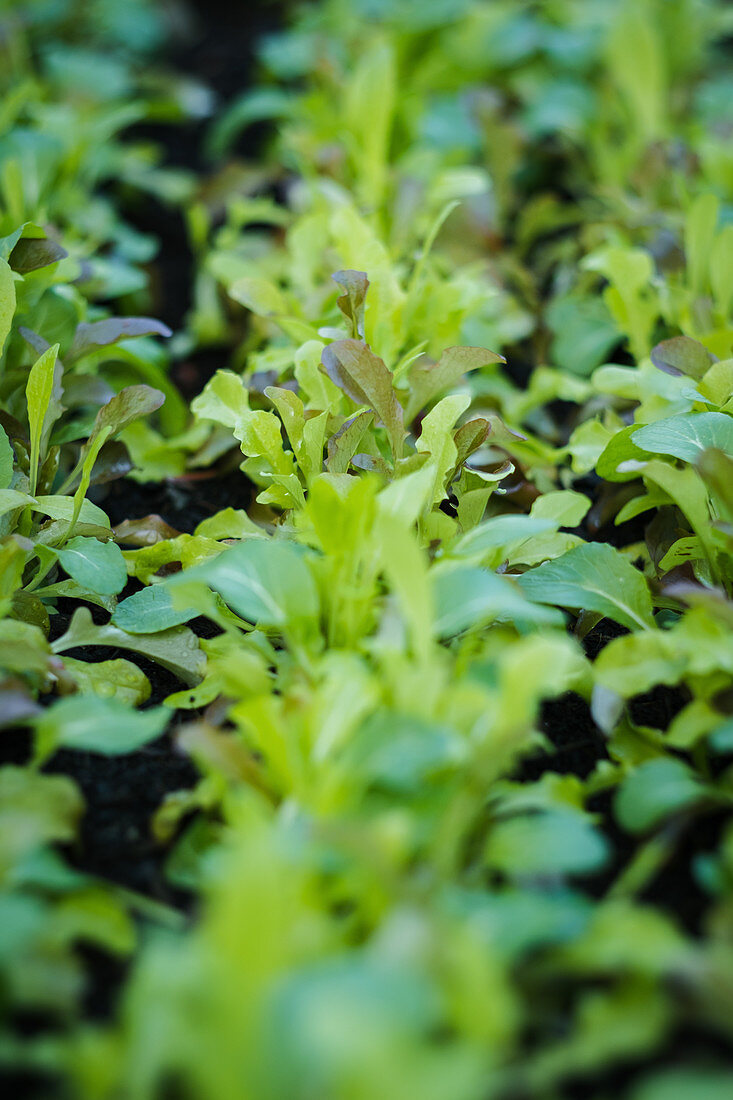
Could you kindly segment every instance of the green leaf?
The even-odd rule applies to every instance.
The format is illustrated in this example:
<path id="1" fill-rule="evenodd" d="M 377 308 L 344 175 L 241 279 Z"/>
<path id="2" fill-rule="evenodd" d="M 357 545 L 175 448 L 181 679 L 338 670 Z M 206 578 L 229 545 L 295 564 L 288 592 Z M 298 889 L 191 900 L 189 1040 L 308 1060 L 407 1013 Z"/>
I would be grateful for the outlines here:
<path id="1" fill-rule="evenodd" d="M 104 595 L 115 595 L 121 592 L 127 582 L 127 572 L 122 552 L 115 542 L 101 542 L 96 539 L 77 536 L 66 543 L 63 549 L 57 551 L 59 561 L 67 574 L 86 590 Z"/>
<path id="2" fill-rule="evenodd" d="M 554 561 L 549 561 L 518 577 L 518 584 L 527 596 L 542 603 L 596 612 L 632 629 L 649 628 L 654 625 L 651 598 L 645 578 L 614 548 L 606 544 L 590 543 L 572 549 Z"/>
<path id="3" fill-rule="evenodd" d="M 345 87 L 343 120 L 348 136 L 348 146 L 355 165 L 356 177 L 360 184 L 362 201 L 377 205 L 381 202 L 387 179 L 389 142 L 398 99 L 397 70 L 393 46 L 389 39 L 380 38 L 364 42 Z"/>
<path id="4" fill-rule="evenodd" d="M 418 717 L 381 711 L 366 720 L 356 733 L 347 751 L 347 763 L 364 781 L 387 789 L 409 793 L 417 793 L 424 789 L 424 784 L 442 772 L 458 766 L 465 757 L 465 745 L 450 729 Z"/>
<path id="5" fill-rule="evenodd" d="M 174 606 L 168 587 L 163 584 L 153 584 L 138 591 L 119 603 L 112 615 L 111 621 L 117 626 L 131 634 L 149 634 L 159 632 L 184 623 L 197 616 L 199 612 L 194 608 L 179 609 Z"/>
<path id="6" fill-rule="evenodd" d="M 198 639 L 186 626 L 178 626 L 149 635 L 133 635 L 112 624 L 95 625 L 88 609 L 83 607 L 76 610 L 66 632 L 51 645 L 53 653 L 64 653 L 77 647 L 94 646 L 104 646 L 128 650 L 150 658 L 179 677 L 187 684 L 197 684 L 201 679 L 205 669 L 206 659 L 199 646 Z"/>
<path id="7" fill-rule="evenodd" d="M 315 623 L 319 610 L 318 595 L 314 579 L 301 551 L 291 543 L 279 540 L 262 540 L 258 539 L 227 549 L 215 558 L 177 575 L 169 583 L 173 588 L 180 582 L 201 581 L 217 591 L 231 608 L 246 621 L 267 627 L 291 629 Z"/>
<path id="8" fill-rule="evenodd" d="M 382 359 L 376 356 L 363 341 L 352 339 L 337 341 L 324 348 L 321 359 L 326 375 L 358 405 L 365 405 L 373 409 L 386 428 L 395 461 L 401 457 L 404 434 L 403 413 L 394 391 L 391 374 Z"/>
<path id="9" fill-rule="evenodd" d="M 672 758 L 659 758 L 642 764 L 627 776 L 615 797 L 615 814 L 622 827 L 632 833 L 643 832 L 661 823 L 669 817 L 687 809 L 705 797 L 705 788 L 690 769 L 682 761 Z"/>
<path id="10" fill-rule="evenodd" d="M 57 520 L 71 520 L 74 512 L 74 499 L 70 497 L 57 495 L 41 495 L 36 497 L 32 507 L 36 511 Z M 109 530 L 109 520 L 105 512 L 86 498 L 82 503 L 78 518 L 83 523 L 103 527 Z"/>
<path id="11" fill-rule="evenodd" d="M 228 507 L 201 521 L 195 528 L 194 535 L 216 540 L 231 539 L 240 539 L 256 537 L 267 538 L 263 529 L 259 527 L 252 521 L 244 510 Z"/>
<path id="12" fill-rule="evenodd" d="M 470 402 L 469 396 L 464 394 L 453 394 L 441 399 L 424 418 L 421 427 L 421 433 L 416 443 L 417 452 L 429 454 L 435 472 L 430 504 L 439 503 L 444 497 L 447 476 L 455 470 L 458 454 L 453 437 L 453 429 L 456 421 L 465 411 Z"/>
<path id="13" fill-rule="evenodd" d="M 0 425 L 0 490 L 4 490 L 8 489 L 12 481 L 14 461 L 14 452 L 7 435 L 4 429 Z"/>
<path id="14" fill-rule="evenodd" d="M 569 528 L 577 527 L 586 515 L 591 506 L 591 500 L 583 494 L 570 490 L 559 490 L 547 492 L 538 497 L 531 507 L 531 517 L 535 519 L 545 518 L 553 520 L 558 527 Z"/>
<path id="15" fill-rule="evenodd" d="M 52 842 L 70 842 L 74 840 L 79 821 L 84 811 L 83 800 L 74 782 L 66 776 L 41 774 L 31 769 L 5 765 L 0 770 L 0 834 L 2 841 L 0 852 L 0 874 L 4 877 L 9 866 L 45 843 Z"/>
<path id="16" fill-rule="evenodd" d="M 288 311 L 286 301 L 280 289 L 273 283 L 266 279 L 259 277 L 244 277 L 235 281 L 228 291 L 229 296 L 256 314 L 268 317 L 285 315 Z"/>
<path id="17" fill-rule="evenodd" d="M 628 1100 L 694 1100 L 728 1100 L 733 1094 L 733 1071 L 728 1068 L 717 1068 L 701 1065 L 697 1067 L 680 1065 L 656 1071 L 645 1077 L 633 1087 Z"/>
<path id="18" fill-rule="evenodd" d="M 733 454 L 733 418 L 721 412 L 705 412 L 684 414 L 656 421 L 634 432 L 631 438 L 637 446 L 648 452 L 667 455 L 689 462 L 695 462 L 706 448 L 716 448 L 728 454 Z"/>
<path id="19" fill-rule="evenodd" d="M 60 747 L 112 756 L 132 752 L 162 735 L 171 715 L 170 710 L 162 706 L 143 711 L 137 711 L 114 699 L 104 699 L 94 695 L 75 695 L 62 700 L 42 712 L 34 721 L 37 759 L 44 760 Z"/>
<path id="20" fill-rule="evenodd" d="M 160 408 L 165 400 L 165 395 L 160 391 L 144 384 L 136 384 L 124 388 L 98 410 L 90 438 L 90 442 L 106 428 L 109 429 L 107 440 L 111 439 L 138 418 L 148 415 Z"/>
<path id="21" fill-rule="evenodd" d="M 707 448 L 699 457 L 696 464 L 700 475 L 710 491 L 717 499 L 723 510 L 724 517 L 729 521 L 733 521 L 733 458 L 716 448 Z"/>
<path id="22" fill-rule="evenodd" d="M 636 480 L 641 474 L 637 463 L 643 462 L 649 455 L 633 442 L 632 438 L 638 430 L 637 425 L 629 425 L 613 435 L 595 463 L 596 472 L 604 481 L 621 482 Z M 629 463 L 628 468 L 623 464 Z"/>
<path id="23" fill-rule="evenodd" d="M 0 489 L 0 517 L 8 513 L 34 503 L 34 499 L 26 494 L 16 490 L 10 489 Z"/>
<path id="24" fill-rule="evenodd" d="M 562 625 L 563 619 L 559 613 L 540 607 L 526 599 L 516 586 L 514 581 L 482 569 L 462 566 L 437 570 L 433 572 L 436 615 L 436 632 L 439 637 L 446 638 L 498 618 L 516 621 L 523 625 L 532 623 Z"/>
<path id="25" fill-rule="evenodd" d="M 227 427 L 234 429 L 249 410 L 248 392 L 240 376 L 230 371 L 218 370 L 205 386 L 203 391 L 191 404 L 192 411 L 198 418 L 216 421 Z"/>
<path id="26" fill-rule="evenodd" d="M 479 560 L 491 551 L 522 541 L 529 539 L 533 536 L 557 529 L 558 525 L 554 519 L 518 514 L 514 515 L 508 514 L 488 519 L 463 536 L 452 549 L 453 554 L 463 557 L 471 557 Z"/>
<path id="27" fill-rule="evenodd" d="M 0 258 L 0 353 L 1 355 L 6 341 L 11 329 L 12 321 L 15 313 L 16 303 L 15 280 L 11 269 L 5 259 Z"/>
<path id="28" fill-rule="evenodd" d="M 713 247 L 720 206 L 718 198 L 711 192 L 705 192 L 697 196 L 686 217 L 684 238 L 689 284 L 694 294 L 699 295 L 703 294 L 707 288 L 710 258 Z"/>
<path id="29" fill-rule="evenodd" d="M 586 377 L 603 362 L 610 351 L 619 342 L 619 331 L 601 298 L 589 298 L 578 295 L 569 295 L 552 301 L 545 316 L 553 333 L 551 356 L 553 364 L 564 370 Z"/>
<path id="30" fill-rule="evenodd" d="M 59 345 L 55 344 L 42 354 L 30 370 L 26 387 L 26 396 L 31 444 L 30 467 L 30 495 L 35 495 L 38 479 L 39 467 L 45 456 L 45 445 L 52 427 L 62 410 L 60 399 L 61 368 L 57 361 Z"/>
<path id="31" fill-rule="evenodd" d="M 713 752 L 718 753 L 725 754 L 733 752 L 733 719 L 729 719 L 719 726 L 711 733 L 709 740 L 710 747 Z"/>
<path id="32" fill-rule="evenodd" d="M 93 694 L 103 698 L 113 698 L 130 706 L 134 707 L 146 702 L 151 693 L 151 686 L 147 677 L 137 665 L 123 658 L 116 658 L 99 662 L 90 662 L 64 657 L 64 668 L 73 678 L 79 691 L 85 694 Z"/>
<path id="33" fill-rule="evenodd" d="M 551 810 L 497 822 L 492 827 L 485 851 L 485 860 L 489 866 L 511 877 L 588 874 L 601 870 L 608 857 L 608 842 L 582 814 L 573 811 Z"/>
<path id="34" fill-rule="evenodd" d="M 710 256 L 710 282 L 718 309 L 723 317 L 727 319 L 730 315 L 733 304 L 733 225 L 729 224 L 723 227 L 716 237 Z"/>

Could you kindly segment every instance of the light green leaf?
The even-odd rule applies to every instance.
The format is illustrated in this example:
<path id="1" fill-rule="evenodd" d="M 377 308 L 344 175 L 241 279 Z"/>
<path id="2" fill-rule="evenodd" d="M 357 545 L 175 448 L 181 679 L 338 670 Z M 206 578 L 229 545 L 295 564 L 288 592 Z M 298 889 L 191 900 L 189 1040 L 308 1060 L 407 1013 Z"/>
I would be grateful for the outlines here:
<path id="1" fill-rule="evenodd" d="M 168 587 L 164 584 L 154 584 L 146 587 L 128 597 L 117 605 L 111 619 L 112 623 L 131 634 L 150 634 L 165 630 L 185 623 L 200 613 L 194 608 L 180 609 L 174 606 Z"/>
<path id="2" fill-rule="evenodd" d="M 558 525 L 553 519 L 521 514 L 507 514 L 493 517 L 485 521 L 462 537 L 452 549 L 453 554 L 463 557 L 471 557 L 479 560 L 491 551 L 507 546 L 556 529 Z"/>
<path id="3" fill-rule="evenodd" d="M 214 515 L 203 520 L 195 528 L 194 535 L 216 540 L 231 539 L 239 539 L 255 537 L 263 538 L 268 537 L 263 529 L 253 522 L 244 510 L 227 507 L 218 512 Z"/>
<path id="4" fill-rule="evenodd" d="M 545 493 L 538 497 L 532 505 L 530 514 L 533 519 L 542 518 L 552 520 L 558 527 L 567 528 L 577 527 L 581 522 L 591 506 L 591 500 L 583 494 L 572 490 L 559 490 Z"/>
<path id="5" fill-rule="evenodd" d="M 650 453 L 669 455 L 688 462 L 695 462 L 705 449 L 714 447 L 728 454 L 733 454 L 733 418 L 721 412 L 707 412 L 683 414 L 657 421 L 635 431 L 631 437 L 635 445 Z"/>
<path id="6" fill-rule="evenodd" d="M 7 435 L 3 428 L 0 425 L 0 490 L 4 490 L 8 489 L 12 481 L 14 461 L 14 452 Z"/>
<path id="7" fill-rule="evenodd" d="M 374 419 L 374 413 L 370 410 L 365 410 L 344 422 L 340 429 L 329 439 L 327 450 L 328 455 L 327 464 L 330 473 L 346 473 L 353 457 L 358 451 L 361 441 Z"/>
<path id="8" fill-rule="evenodd" d="M 123 658 L 116 658 L 99 662 L 91 662 L 64 657 L 64 668 L 72 675 L 79 691 L 85 694 L 92 694 L 104 698 L 113 698 L 130 706 L 134 707 L 146 702 L 151 693 L 151 686 L 147 677 L 137 665 Z"/>
<path id="9" fill-rule="evenodd" d="M 724 226 L 717 236 L 711 250 L 710 259 L 710 281 L 717 307 L 725 320 L 730 316 L 733 305 L 733 225 L 729 224 Z"/>
<path id="10" fill-rule="evenodd" d="M 26 395 L 31 444 L 30 467 L 30 495 L 35 495 L 40 464 L 44 457 L 45 445 L 51 428 L 61 412 L 60 393 L 61 366 L 56 362 L 60 345 L 56 344 L 47 349 L 38 359 L 30 370 L 26 387 Z"/>
<path id="11" fill-rule="evenodd" d="M 569 551 L 556 560 L 547 562 L 519 577 L 518 584 L 527 596 L 540 602 L 558 606 L 597 612 L 633 629 L 653 627 L 651 596 L 645 579 L 617 550 L 607 544 L 589 543 Z"/>
<path id="12" fill-rule="evenodd" d="M 452 430 L 457 420 L 466 410 L 470 402 L 470 396 L 462 394 L 456 394 L 443 397 L 423 419 L 420 436 L 416 443 L 417 452 L 427 452 L 431 457 L 431 464 L 434 468 L 434 480 L 430 504 L 440 502 L 445 495 L 445 484 L 447 475 L 455 469 L 458 453 L 453 437 Z"/>
<path id="13" fill-rule="evenodd" d="M 24 507 L 34 502 L 34 498 L 26 494 L 19 491 L 7 488 L 8 489 L 0 489 L 0 516 Z"/>
<path id="14" fill-rule="evenodd" d="M 150 658 L 179 677 L 187 684 L 196 684 L 202 679 L 207 660 L 199 647 L 198 638 L 186 626 L 178 626 L 150 635 L 133 635 L 112 624 L 95 625 L 87 608 L 79 608 L 74 614 L 66 633 L 52 643 L 53 653 L 64 653 L 73 648 L 88 646 L 105 646 L 128 650 Z"/>
<path id="15" fill-rule="evenodd" d="M 659 1070 L 644 1078 L 632 1088 L 629 1100 L 699 1100 L 728 1100 L 733 1094 L 733 1070 L 726 1068 L 715 1068 L 702 1065 L 692 1068 L 685 1065 L 680 1065 Z"/>
<path id="16" fill-rule="evenodd" d="M 462 566 L 449 568 L 436 569 L 433 574 L 433 588 L 436 611 L 435 629 L 439 637 L 446 638 L 498 618 L 517 622 L 523 626 L 530 624 L 551 624 L 562 625 L 562 616 L 557 612 L 540 607 L 524 598 L 513 581 L 483 569 Z"/>
<path id="17" fill-rule="evenodd" d="M 172 588 L 179 582 L 201 581 L 218 591 L 226 603 L 245 620 L 262 626 L 289 629 L 303 627 L 314 623 L 318 615 L 319 603 L 315 582 L 302 553 L 296 546 L 281 540 L 253 540 L 228 549 L 215 558 L 178 575 L 169 582 Z"/>
<path id="18" fill-rule="evenodd" d="M 0 354 L 2 354 L 6 340 L 10 332 L 16 306 L 15 280 L 11 269 L 6 260 L 0 258 Z"/>
<path id="19" fill-rule="evenodd" d="M 659 758 L 642 764 L 625 779 L 615 798 L 615 814 L 621 826 L 630 832 L 643 832 L 699 802 L 705 795 L 705 788 L 688 766 L 678 759 L 670 758 Z"/>
<path id="20" fill-rule="evenodd" d="M 55 495 L 41 495 L 34 499 L 33 510 L 57 520 L 71 520 L 74 510 L 74 499 L 71 497 Z M 109 519 L 104 511 L 90 501 L 85 499 L 82 504 L 78 519 L 82 523 L 95 525 L 109 529 Z"/>
<path id="21" fill-rule="evenodd" d="M 549 810 L 530 815 L 515 817 L 496 823 L 492 828 L 485 851 L 485 860 L 489 866 L 511 877 L 587 874 L 601 870 L 608 857 L 608 842 L 581 813 L 561 810 Z"/>
<path id="22" fill-rule="evenodd" d="M 244 277 L 235 281 L 228 291 L 230 297 L 241 304 L 254 313 L 266 317 L 286 314 L 288 310 L 283 294 L 275 284 L 261 277 Z"/>
<path id="23" fill-rule="evenodd" d="M 347 752 L 348 762 L 365 783 L 372 783 L 391 790 L 412 793 L 424 790 L 424 784 L 442 772 L 456 767 L 465 757 L 465 745 L 450 729 L 421 718 L 381 711 L 366 720 L 357 731 Z"/>
<path id="24" fill-rule="evenodd" d="M 133 752 L 162 734 L 172 714 L 166 707 L 158 707 L 144 711 L 137 711 L 114 699 L 104 699 L 94 695 L 75 695 L 62 700 L 45 710 L 35 719 L 36 745 L 36 757 L 42 760 L 61 747 L 112 756 Z"/>
<path id="25" fill-rule="evenodd" d="M 201 394 L 192 401 L 191 409 L 198 418 L 213 420 L 227 427 L 234 429 L 249 409 L 248 392 L 240 376 L 230 371 L 218 370 L 206 385 Z"/>
<path id="26" fill-rule="evenodd" d="M 96 539 L 77 536 L 66 543 L 63 549 L 57 552 L 60 563 L 68 575 L 84 588 L 105 595 L 115 595 L 121 592 L 127 582 L 127 572 L 122 552 L 115 542 L 101 542 Z"/>
<path id="27" fill-rule="evenodd" d="M 73 841 L 84 809 L 83 800 L 74 782 L 65 775 L 46 775 L 30 769 L 7 765 L 0 768 L 0 833 L 4 842 L 0 854 L 0 871 L 3 877 L 11 864 L 45 843 L 56 841 L 67 843 Z"/>
<path id="28" fill-rule="evenodd" d="M 710 259 L 713 247 L 720 206 L 719 201 L 712 192 L 706 192 L 696 197 L 686 217 L 684 238 L 689 284 L 694 294 L 699 295 L 704 293 L 707 288 Z"/>

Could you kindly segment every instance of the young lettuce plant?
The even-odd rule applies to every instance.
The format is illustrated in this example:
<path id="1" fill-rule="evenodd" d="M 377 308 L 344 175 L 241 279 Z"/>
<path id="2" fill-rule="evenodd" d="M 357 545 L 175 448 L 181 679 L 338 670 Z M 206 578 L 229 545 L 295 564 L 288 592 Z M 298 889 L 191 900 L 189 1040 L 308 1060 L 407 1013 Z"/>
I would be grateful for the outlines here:
<path id="1" fill-rule="evenodd" d="M 128 385 L 116 393 L 100 374 L 92 373 L 93 364 L 127 352 L 120 343 L 138 335 L 169 332 L 163 325 L 145 318 L 107 319 L 87 323 L 61 312 L 55 322 L 65 350 L 62 364 L 60 343 L 49 346 L 42 335 L 18 323 L 33 317 L 45 331 L 50 318 L 42 303 L 54 294 L 58 249 L 41 235 L 25 226 L 9 244 L 9 261 L 0 262 L 5 373 L 2 380 L 3 407 L 0 413 L 0 554 L 4 563 L 1 608 L 4 648 L 3 667 L 5 674 L 24 681 L 35 691 L 53 686 L 119 694 L 133 701 L 144 700 L 151 689 L 146 677 L 130 661 L 115 659 L 93 666 L 69 657 L 62 663 L 54 656 L 46 637 L 58 599 L 68 597 L 97 605 L 110 612 L 128 579 L 125 561 L 103 510 L 86 497 L 91 486 L 125 475 L 133 466 L 121 438 L 135 422 L 162 407 L 165 394 L 145 384 Z M 31 367 L 23 366 L 30 348 L 37 357 Z"/>
<path id="2" fill-rule="evenodd" d="M 276 411 L 251 407 L 248 391 L 236 375 L 220 371 L 192 404 L 195 415 L 229 427 L 247 457 L 242 469 L 263 488 L 257 501 L 287 510 L 303 508 L 307 491 L 324 469 L 338 475 L 364 468 L 394 482 L 427 466 L 431 470 L 420 476 L 426 482 L 432 479 L 425 517 L 444 500 L 452 482 L 462 477 L 467 497 L 466 514 L 479 519 L 482 511 L 469 495 L 481 495 L 484 505 L 490 493 L 479 474 L 465 473 L 465 463 L 486 442 L 491 426 L 485 419 L 470 420 L 457 429 L 456 422 L 468 408 L 470 396 L 454 395 L 434 404 L 437 397 L 454 388 L 468 373 L 504 361 L 498 354 L 479 348 L 450 348 L 436 361 L 415 353 L 391 370 L 363 339 L 366 293 L 370 282 L 362 272 L 344 271 L 334 277 L 344 290 L 337 303 L 348 324 L 349 336 L 326 345 L 313 339 L 298 349 L 295 356 L 296 391 L 289 386 L 267 387 L 263 394 Z M 486 475 L 489 486 L 510 470 L 506 463 L 501 473 Z M 408 439 L 408 428 L 413 427 L 412 441 Z"/>
<path id="3" fill-rule="evenodd" d="M 731 400 L 733 393 L 733 360 L 718 360 L 703 345 L 687 337 L 675 337 L 656 346 L 651 358 L 660 380 L 655 401 L 644 400 L 635 411 L 635 423 L 614 433 L 595 463 L 597 473 L 609 482 L 641 484 L 643 491 L 628 498 L 616 517 L 617 524 L 653 509 L 679 509 L 690 528 L 680 535 L 673 525 L 660 523 L 665 513 L 658 514 L 655 526 L 660 542 L 649 547 L 660 577 L 689 563 L 702 584 L 717 585 L 730 593 L 731 547 L 729 530 L 730 502 L 727 495 L 725 470 L 733 445 L 733 422 Z M 666 392 L 674 399 L 665 403 L 659 397 Z"/>

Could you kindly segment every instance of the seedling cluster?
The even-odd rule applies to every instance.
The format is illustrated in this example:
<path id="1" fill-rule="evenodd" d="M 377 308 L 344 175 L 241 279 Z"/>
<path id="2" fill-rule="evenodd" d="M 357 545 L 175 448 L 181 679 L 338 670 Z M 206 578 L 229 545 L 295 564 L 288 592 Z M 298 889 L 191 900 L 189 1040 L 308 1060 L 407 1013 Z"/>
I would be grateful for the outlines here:
<path id="1" fill-rule="evenodd" d="M 255 75 L 227 102 L 164 60 L 174 10 L 150 0 L 5 5 L 0 13 L 0 718 L 4 747 L 0 777 L 0 1061 L 23 1096 L 81 1100 L 730 1100 L 733 1022 L 733 156 L 731 144 L 730 8 L 713 0 L 321 0 L 282 12 L 282 27 L 261 39 Z M 135 842 L 156 875 L 111 869 L 130 835 L 114 823 L 134 773 L 147 791 Z M 166 300 L 163 285 L 182 254 L 188 284 Z M 186 169 L 172 153 L 193 135 L 201 147 Z"/>

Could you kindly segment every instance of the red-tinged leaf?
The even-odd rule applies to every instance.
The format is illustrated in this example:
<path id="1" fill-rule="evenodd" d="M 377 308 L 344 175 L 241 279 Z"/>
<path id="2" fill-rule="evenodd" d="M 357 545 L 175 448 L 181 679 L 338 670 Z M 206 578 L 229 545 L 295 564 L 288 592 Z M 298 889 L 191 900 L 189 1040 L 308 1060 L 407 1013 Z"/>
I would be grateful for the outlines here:
<path id="1" fill-rule="evenodd" d="M 409 374 L 410 393 L 406 411 L 407 424 L 437 396 L 453 388 L 465 374 L 491 364 L 505 362 L 504 357 L 487 349 L 476 347 L 456 347 L 446 348 L 437 364 L 427 357 L 421 357 L 412 364 Z"/>
<path id="2" fill-rule="evenodd" d="M 111 428 L 111 436 L 116 435 L 135 420 L 156 411 L 165 402 L 165 395 L 160 391 L 144 384 L 137 384 L 125 388 L 99 409 L 90 438 L 90 442 L 105 427 Z"/>
<path id="3" fill-rule="evenodd" d="M 365 272 L 348 269 L 339 271 L 332 275 L 333 280 L 346 291 L 337 300 L 337 305 L 350 324 L 352 338 L 364 338 L 364 313 L 366 296 L 369 285 L 369 281 Z"/>
<path id="4" fill-rule="evenodd" d="M 8 261 L 11 268 L 19 274 L 25 274 L 51 265 L 68 256 L 68 252 L 56 242 L 47 238 L 40 239 L 22 238 L 17 243 L 11 253 Z"/>
<path id="5" fill-rule="evenodd" d="M 404 434 L 403 412 L 393 388 L 392 376 L 382 359 L 375 355 L 364 341 L 353 339 L 337 341 L 325 348 L 322 354 L 322 364 L 328 377 L 358 405 L 365 405 L 373 409 L 386 428 L 394 459 L 401 457 Z"/>
<path id="6" fill-rule="evenodd" d="M 66 355 L 66 361 L 72 362 L 103 347 L 111 346 L 125 339 L 147 335 L 172 336 L 172 331 L 164 324 L 153 318 L 113 318 L 91 323 L 80 323 L 77 327 L 72 344 Z"/>
<path id="7" fill-rule="evenodd" d="M 160 515 L 151 514 L 140 519 L 124 521 L 113 528 L 114 539 L 120 544 L 141 547 L 151 546 L 161 541 L 175 538 L 181 533 L 168 524 Z"/>
<path id="8" fill-rule="evenodd" d="M 661 342 L 655 346 L 651 353 L 651 359 L 654 365 L 663 372 L 676 376 L 684 375 L 699 381 L 717 359 L 699 342 L 686 336 L 679 336 Z"/>
<path id="9" fill-rule="evenodd" d="M 476 418 L 462 425 L 454 434 L 454 440 L 457 450 L 456 466 L 460 467 L 470 456 L 484 444 L 490 433 L 492 427 L 485 418 Z"/>

